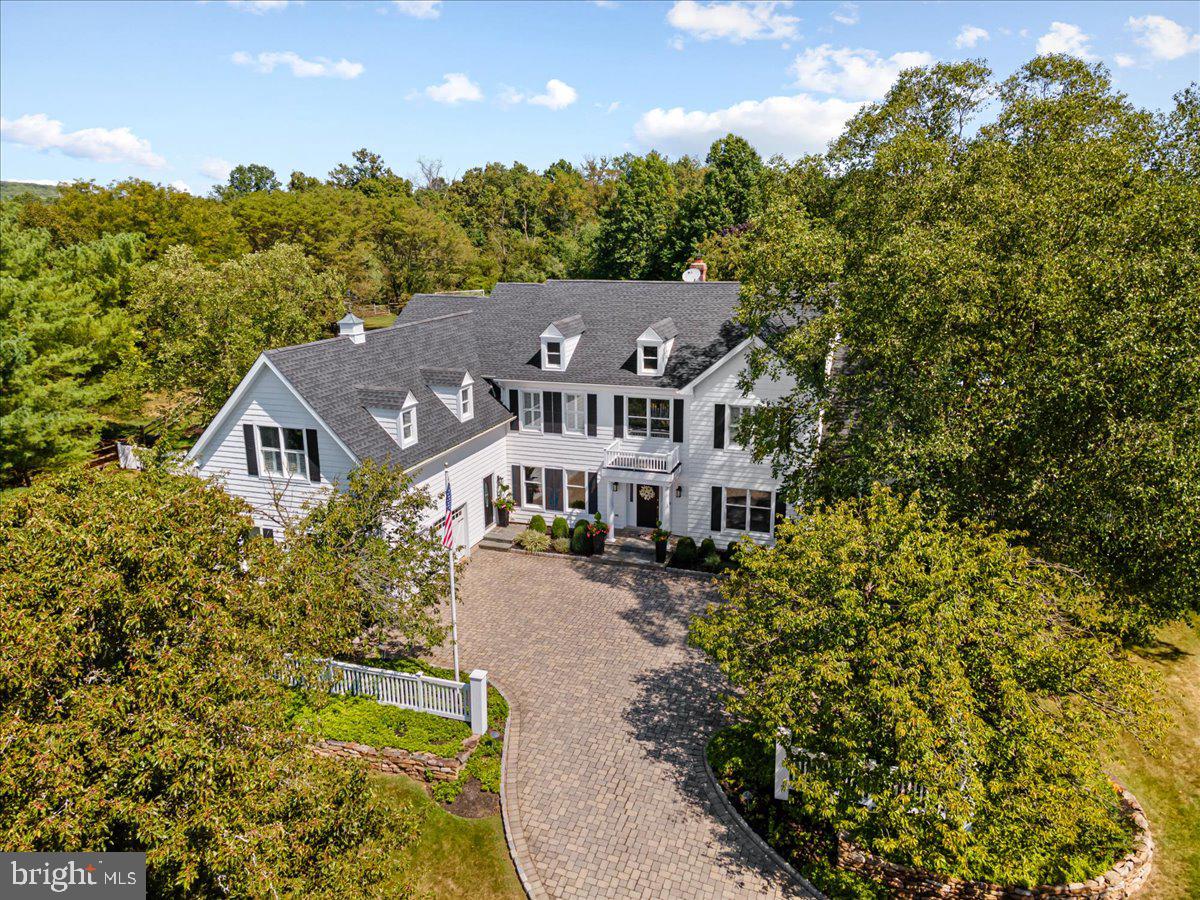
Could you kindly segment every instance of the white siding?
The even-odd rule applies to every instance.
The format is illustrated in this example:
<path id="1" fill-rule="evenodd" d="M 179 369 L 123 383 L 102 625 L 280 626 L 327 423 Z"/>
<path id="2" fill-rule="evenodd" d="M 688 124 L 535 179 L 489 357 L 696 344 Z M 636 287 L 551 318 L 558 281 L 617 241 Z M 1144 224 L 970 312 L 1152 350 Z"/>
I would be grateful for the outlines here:
<path id="1" fill-rule="evenodd" d="M 440 522 L 444 514 L 444 494 L 445 480 L 443 463 L 448 462 L 453 505 L 455 509 L 465 504 L 468 537 L 471 546 L 477 544 L 486 531 L 483 496 L 483 479 L 492 476 L 494 489 L 497 474 L 507 482 L 509 478 L 506 464 L 505 425 L 477 437 L 437 459 L 431 461 L 412 473 L 416 486 L 428 491 L 433 501 L 426 520 L 431 525 Z M 456 541 L 463 542 L 463 534 L 455 533 Z"/>
<path id="2" fill-rule="evenodd" d="M 757 400 L 775 400 L 787 394 L 793 386 L 792 382 L 757 381 L 749 397 L 743 396 L 738 382 L 745 365 L 746 349 L 730 358 L 698 385 L 689 400 L 687 411 L 686 445 L 687 451 L 683 468 L 685 489 L 684 499 L 676 502 L 673 526 L 677 534 L 686 533 L 698 541 L 709 536 L 721 547 L 747 534 L 761 541 L 765 536 L 743 531 L 710 532 L 711 486 L 774 491 L 777 485 L 768 462 L 755 464 L 747 450 L 714 448 L 715 404 L 751 405 Z"/>
<path id="3" fill-rule="evenodd" d="M 200 476 L 219 478 L 229 492 L 244 499 L 254 508 L 253 519 L 257 526 L 278 529 L 282 524 L 278 508 L 282 508 L 288 516 L 300 515 L 305 504 L 317 498 L 336 481 L 344 481 L 354 463 L 312 414 L 306 410 L 289 387 L 268 367 L 262 366 L 235 408 L 230 410 L 218 433 L 213 434 L 196 462 Z M 246 423 L 317 430 L 321 477 L 320 484 L 304 479 L 287 479 L 263 473 L 256 477 L 248 474 L 242 425 Z M 279 494 L 279 504 L 272 498 Z"/>

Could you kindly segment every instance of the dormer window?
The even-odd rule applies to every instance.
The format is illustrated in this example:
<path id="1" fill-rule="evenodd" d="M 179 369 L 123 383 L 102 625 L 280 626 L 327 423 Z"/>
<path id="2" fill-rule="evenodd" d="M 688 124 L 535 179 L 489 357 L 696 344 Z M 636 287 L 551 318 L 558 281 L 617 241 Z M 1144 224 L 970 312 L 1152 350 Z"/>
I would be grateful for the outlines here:
<path id="1" fill-rule="evenodd" d="M 398 425 L 400 447 L 405 448 L 411 446 L 417 442 L 416 404 L 401 411 Z"/>
<path id="2" fill-rule="evenodd" d="M 673 347 L 677 329 L 670 317 L 655 322 L 637 338 L 637 370 L 639 375 L 660 376 L 664 374 L 668 357 Z"/>
<path id="3" fill-rule="evenodd" d="M 540 337 L 541 349 L 541 366 L 542 370 L 565 371 L 569 365 L 584 329 L 582 317 L 577 314 L 552 322 L 543 332 Z"/>
<path id="4" fill-rule="evenodd" d="M 642 350 L 641 369 L 644 374 L 657 374 L 659 367 L 659 345 L 649 344 L 642 346 Z"/>
<path id="5" fill-rule="evenodd" d="M 422 367 L 420 371 L 430 389 L 452 415 L 462 423 L 473 418 L 473 378 L 465 369 L 454 369 Z"/>
<path id="6" fill-rule="evenodd" d="M 464 422 L 473 417 L 473 389 L 471 385 L 465 385 L 459 392 L 459 419 Z"/>

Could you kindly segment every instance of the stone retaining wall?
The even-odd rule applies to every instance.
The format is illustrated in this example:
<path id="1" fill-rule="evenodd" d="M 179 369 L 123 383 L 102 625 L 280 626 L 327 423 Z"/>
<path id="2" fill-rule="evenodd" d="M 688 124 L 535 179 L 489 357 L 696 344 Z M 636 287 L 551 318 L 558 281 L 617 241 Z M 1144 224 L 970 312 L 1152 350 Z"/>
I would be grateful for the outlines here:
<path id="1" fill-rule="evenodd" d="M 480 735 L 472 735 L 463 741 L 461 750 L 453 757 L 447 758 L 424 752 L 411 751 L 395 748 L 376 748 L 358 743 L 324 739 L 313 744 L 313 752 L 320 757 L 362 760 L 375 770 L 390 774 L 404 774 L 419 780 L 442 781 L 456 781 L 480 739 Z"/>
<path id="2" fill-rule="evenodd" d="M 984 882 L 965 881 L 893 863 L 856 846 L 839 834 L 837 866 L 859 873 L 887 887 L 892 896 L 900 898 L 949 898 L 953 900 L 1014 900 L 1022 898 L 1066 897 L 1075 900 L 1118 900 L 1132 896 L 1143 886 L 1151 871 L 1154 851 L 1154 844 L 1143 809 L 1133 795 L 1118 785 L 1123 805 L 1136 827 L 1132 851 L 1102 875 L 1084 882 L 1029 888 L 1006 887 Z"/>

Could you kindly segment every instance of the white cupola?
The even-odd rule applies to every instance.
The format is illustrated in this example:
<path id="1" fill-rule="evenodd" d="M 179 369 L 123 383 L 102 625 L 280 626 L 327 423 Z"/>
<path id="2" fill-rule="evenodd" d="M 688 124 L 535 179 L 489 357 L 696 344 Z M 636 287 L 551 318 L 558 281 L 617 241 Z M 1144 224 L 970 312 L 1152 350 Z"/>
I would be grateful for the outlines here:
<path id="1" fill-rule="evenodd" d="M 364 320 L 356 316 L 352 312 L 348 311 L 344 317 L 338 321 L 339 336 L 349 337 L 352 342 L 356 344 L 361 344 L 365 342 L 365 337 Z"/>

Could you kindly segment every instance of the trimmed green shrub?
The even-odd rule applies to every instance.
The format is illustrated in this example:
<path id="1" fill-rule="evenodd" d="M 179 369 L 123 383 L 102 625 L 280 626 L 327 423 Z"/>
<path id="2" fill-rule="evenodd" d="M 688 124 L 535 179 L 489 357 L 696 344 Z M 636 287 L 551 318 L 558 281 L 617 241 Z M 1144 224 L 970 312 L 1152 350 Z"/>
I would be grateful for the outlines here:
<path id="1" fill-rule="evenodd" d="M 565 554 L 571 552 L 571 542 L 569 538 L 565 537 L 553 537 L 550 542 L 552 552 Z"/>
<path id="2" fill-rule="evenodd" d="M 366 697 L 349 696 L 336 698 L 317 709 L 300 701 L 292 719 L 300 730 L 328 739 L 366 744 L 376 748 L 391 747 L 417 752 L 426 752 L 445 757 L 452 756 L 461 750 L 461 742 L 471 735 L 468 724 L 425 713 L 380 704 Z"/>
<path id="3" fill-rule="evenodd" d="M 674 553 L 669 563 L 669 567 L 689 569 L 695 568 L 698 560 L 698 550 L 692 537 L 684 536 L 677 541 Z"/>
<path id="4" fill-rule="evenodd" d="M 528 525 L 528 529 L 539 532 L 543 534 L 547 534 L 547 526 L 544 518 L 539 514 L 534 514 L 530 520 Z"/>
<path id="5" fill-rule="evenodd" d="M 570 549 L 572 553 L 579 555 L 585 555 L 586 551 L 586 542 L 590 541 L 586 531 L 586 523 L 582 522 L 577 523 L 572 533 L 570 541 Z"/>
<path id="6" fill-rule="evenodd" d="M 556 516 L 553 521 L 551 529 L 551 534 L 552 538 L 569 538 L 570 532 L 570 528 L 566 519 L 561 516 Z"/>
<path id="7" fill-rule="evenodd" d="M 709 556 L 718 553 L 717 546 L 711 537 L 706 537 L 701 542 L 699 546 L 699 557 L 706 561 Z"/>
<path id="8" fill-rule="evenodd" d="M 716 572 L 722 567 L 722 560 L 718 553 L 714 552 L 703 557 L 701 566 L 704 571 L 712 572 Z"/>
<path id="9" fill-rule="evenodd" d="M 519 533 L 513 540 L 516 545 L 530 552 L 544 552 L 550 549 L 550 537 L 543 532 L 530 527 Z"/>

